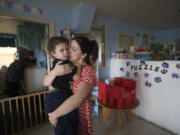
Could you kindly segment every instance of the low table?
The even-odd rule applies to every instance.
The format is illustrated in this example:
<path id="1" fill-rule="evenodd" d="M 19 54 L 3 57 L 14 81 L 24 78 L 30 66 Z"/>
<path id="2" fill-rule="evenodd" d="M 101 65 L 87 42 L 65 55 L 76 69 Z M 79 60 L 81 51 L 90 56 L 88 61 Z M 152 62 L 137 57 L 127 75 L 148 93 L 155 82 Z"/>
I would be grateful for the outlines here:
<path id="1" fill-rule="evenodd" d="M 139 101 L 137 98 L 136 101 L 132 103 L 127 107 L 121 110 L 120 110 L 116 108 L 111 107 L 108 105 L 101 103 L 103 102 L 98 101 L 100 106 L 102 107 L 102 112 L 103 122 L 107 122 L 106 121 L 108 118 L 111 111 L 116 111 L 118 116 L 118 121 L 120 129 L 122 126 L 122 113 L 123 111 L 126 115 L 126 120 L 129 121 L 131 120 L 131 111 L 137 107 L 138 107 L 139 103 Z"/>

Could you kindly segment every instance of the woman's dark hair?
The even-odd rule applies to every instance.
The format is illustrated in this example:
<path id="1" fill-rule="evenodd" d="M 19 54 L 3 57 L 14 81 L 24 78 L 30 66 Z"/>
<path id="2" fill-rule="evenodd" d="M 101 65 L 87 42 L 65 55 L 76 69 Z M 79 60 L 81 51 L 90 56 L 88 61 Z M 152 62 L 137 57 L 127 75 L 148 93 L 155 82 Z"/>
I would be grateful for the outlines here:
<path id="1" fill-rule="evenodd" d="M 50 38 L 48 42 L 47 49 L 49 54 L 51 55 L 51 52 L 55 50 L 57 44 L 63 43 L 68 44 L 69 44 L 69 40 L 67 38 L 58 36 L 54 36 Z"/>
<path id="2" fill-rule="evenodd" d="M 86 37 L 80 36 L 76 36 L 71 40 L 75 40 L 79 45 L 82 52 L 82 53 L 86 53 L 87 55 L 84 60 L 86 63 L 86 64 L 91 65 L 97 60 L 98 56 L 98 45 L 96 41 L 94 40 L 90 40 Z"/>

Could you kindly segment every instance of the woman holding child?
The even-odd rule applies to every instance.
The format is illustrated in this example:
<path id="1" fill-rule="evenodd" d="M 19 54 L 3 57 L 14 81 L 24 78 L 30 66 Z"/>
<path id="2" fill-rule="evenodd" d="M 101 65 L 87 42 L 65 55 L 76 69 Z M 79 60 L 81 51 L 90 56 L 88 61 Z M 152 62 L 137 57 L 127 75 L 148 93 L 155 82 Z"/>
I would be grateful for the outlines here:
<path id="1" fill-rule="evenodd" d="M 96 71 L 94 67 L 92 66 L 96 61 L 98 57 L 98 46 L 96 41 L 92 41 L 85 37 L 79 36 L 77 36 L 73 38 L 69 51 L 70 55 L 69 60 L 73 65 L 77 67 L 77 72 L 80 73 L 80 77 L 78 79 L 74 80 L 73 79 L 72 89 L 73 95 L 71 96 L 62 103 L 56 110 L 51 113 L 48 113 L 51 124 L 55 126 L 58 118 L 67 114 L 71 112 L 75 109 L 78 108 L 79 129 L 78 134 L 79 135 L 92 135 L 92 125 L 91 110 L 92 106 L 91 101 L 92 88 L 97 84 Z M 72 70 L 70 64 L 61 65 L 60 66 L 58 62 L 52 71 L 46 76 L 44 80 L 44 84 L 47 86 L 51 86 L 51 84 L 53 80 L 56 76 L 61 76 L 65 74 L 70 73 Z"/>

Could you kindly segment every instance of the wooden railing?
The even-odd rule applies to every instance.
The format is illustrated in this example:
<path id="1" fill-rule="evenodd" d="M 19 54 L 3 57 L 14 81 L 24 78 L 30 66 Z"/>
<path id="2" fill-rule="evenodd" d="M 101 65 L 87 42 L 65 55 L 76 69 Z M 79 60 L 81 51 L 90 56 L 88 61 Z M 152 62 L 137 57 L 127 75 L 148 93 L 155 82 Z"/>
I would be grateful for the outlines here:
<path id="1" fill-rule="evenodd" d="M 46 95 L 48 91 L 46 90 L 47 91 L 43 91 L 26 95 L 14 97 L 12 98 L 7 98 L 0 100 L 0 135 L 10 135 L 28 128 L 31 128 L 37 125 L 47 122 L 47 114 L 45 110 L 45 103 Z"/>

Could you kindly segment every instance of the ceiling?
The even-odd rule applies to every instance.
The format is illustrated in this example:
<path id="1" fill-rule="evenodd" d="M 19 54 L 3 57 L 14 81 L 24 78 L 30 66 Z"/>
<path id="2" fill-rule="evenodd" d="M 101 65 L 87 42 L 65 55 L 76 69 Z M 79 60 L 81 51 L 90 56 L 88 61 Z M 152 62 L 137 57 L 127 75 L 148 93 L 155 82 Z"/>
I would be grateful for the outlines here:
<path id="1" fill-rule="evenodd" d="M 96 12 L 98 15 L 102 15 L 111 18 L 130 24 L 135 25 L 154 30 L 170 29 L 179 27 L 180 29 L 180 0 L 47 0 L 50 2 L 54 2 L 54 3 L 73 7 L 80 3 L 81 1 L 85 1 L 93 4 L 96 5 Z"/>

